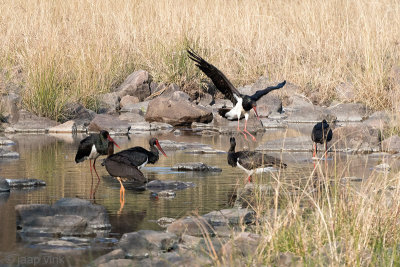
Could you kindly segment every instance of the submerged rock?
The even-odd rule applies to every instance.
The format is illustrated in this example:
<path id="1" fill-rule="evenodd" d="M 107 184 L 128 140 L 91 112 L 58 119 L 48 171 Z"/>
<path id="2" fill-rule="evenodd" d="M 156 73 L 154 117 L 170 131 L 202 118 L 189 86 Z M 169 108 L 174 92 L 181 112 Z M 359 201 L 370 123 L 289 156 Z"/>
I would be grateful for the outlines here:
<path id="1" fill-rule="evenodd" d="M 153 180 L 146 184 L 146 188 L 150 190 L 157 190 L 176 189 L 184 189 L 195 186 L 195 184 L 191 182 L 190 182 L 170 181 Z"/>
<path id="2" fill-rule="evenodd" d="M 170 190 L 161 190 L 163 191 L 155 192 L 151 192 L 150 196 L 153 198 L 175 198 L 176 194 L 174 191 Z"/>
<path id="3" fill-rule="evenodd" d="M 179 163 L 175 165 L 171 168 L 172 170 L 181 171 L 202 171 L 217 172 L 221 172 L 222 170 L 223 169 L 213 166 L 209 166 L 201 162 L 190 162 L 186 163 Z"/>
<path id="4" fill-rule="evenodd" d="M 106 209 L 102 206 L 93 204 L 86 200 L 74 198 L 62 198 L 52 205 L 38 204 L 17 205 L 15 208 L 16 211 L 18 232 L 23 239 L 32 236 L 44 235 L 57 236 L 71 235 L 78 236 L 91 236 L 102 235 L 104 231 L 108 231 L 111 227 Z"/>
<path id="5" fill-rule="evenodd" d="M 26 178 L 24 179 L 6 179 L 7 183 L 9 184 L 10 188 L 17 188 L 15 189 L 28 188 L 35 187 L 46 186 L 46 182 L 42 180 L 38 179 Z"/>

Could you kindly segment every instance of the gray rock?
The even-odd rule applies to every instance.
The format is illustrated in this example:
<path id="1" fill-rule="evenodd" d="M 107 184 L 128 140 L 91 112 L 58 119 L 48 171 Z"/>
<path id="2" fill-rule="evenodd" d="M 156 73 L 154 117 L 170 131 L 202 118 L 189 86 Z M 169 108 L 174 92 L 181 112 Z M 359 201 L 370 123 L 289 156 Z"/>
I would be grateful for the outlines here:
<path id="1" fill-rule="evenodd" d="M 82 252 L 82 247 L 75 244 L 75 243 L 63 240 L 49 240 L 51 241 L 47 241 L 39 243 L 34 245 L 33 248 L 39 249 L 44 252 L 51 253 L 61 253 L 63 254 L 69 251 L 73 250 L 76 252 Z"/>
<path id="2" fill-rule="evenodd" d="M 10 193 L 9 191 L 0 191 L 0 206 L 7 203 L 8 199 L 9 199 Z M 0 186 L 0 190 L 2 190 L 1 188 L 1 184 Z"/>
<path id="3" fill-rule="evenodd" d="M 206 219 L 211 226 L 216 227 L 214 226 L 240 225 L 241 223 L 248 224 L 254 222 L 254 218 L 255 212 L 251 210 L 247 209 L 236 208 L 232 208 L 230 209 L 225 209 L 217 211 L 213 211 L 202 216 L 202 217 Z"/>
<path id="4" fill-rule="evenodd" d="M 11 127 L 7 128 L 6 128 L 5 132 L 11 133 L 16 132 L 25 132 L 44 133 L 50 128 L 57 125 L 58 124 L 57 122 L 44 117 L 39 117 L 25 110 L 21 110 L 19 111 L 18 112 L 18 120 L 15 124 L 11 124 Z"/>
<path id="5" fill-rule="evenodd" d="M 400 136 L 396 135 L 394 135 L 382 141 L 382 150 L 391 153 L 399 153 L 400 151 Z"/>
<path id="6" fill-rule="evenodd" d="M 224 99 L 215 99 L 215 102 L 213 106 L 212 104 L 213 109 L 217 109 L 225 107 L 229 108 L 233 108 L 233 104 L 230 100 Z"/>
<path id="7" fill-rule="evenodd" d="M 151 195 L 149 195 L 153 198 L 166 198 L 170 199 L 175 198 L 176 194 L 174 191 L 170 190 L 161 190 L 163 191 L 155 192 L 151 192 Z"/>
<path id="8" fill-rule="evenodd" d="M 146 121 L 153 122 L 165 122 L 170 124 L 174 126 L 181 125 L 189 125 L 193 122 L 200 122 L 207 123 L 212 121 L 213 117 L 211 110 L 201 106 L 196 105 L 188 100 L 183 92 L 174 92 L 170 97 L 160 96 L 152 100 L 149 104 L 148 109 L 146 115 Z"/>
<path id="9" fill-rule="evenodd" d="M 335 121 L 336 117 L 332 113 L 331 111 L 323 107 L 311 105 L 308 103 L 304 103 L 300 105 L 292 105 L 290 108 L 284 109 L 288 116 L 285 121 L 291 123 L 314 123 L 321 122 L 324 118 L 328 121 Z"/>
<path id="10" fill-rule="evenodd" d="M 82 105 L 78 103 L 73 103 L 71 102 L 66 104 L 64 108 L 64 112 L 65 116 L 62 121 L 65 122 L 69 120 L 73 120 L 76 124 L 78 129 L 82 128 L 86 128 L 86 127 L 95 116 L 96 114 L 94 111 L 87 109 Z"/>
<path id="11" fill-rule="evenodd" d="M 201 217 L 187 217 L 175 221 L 167 227 L 167 232 L 176 234 L 178 236 L 186 235 L 195 236 L 202 236 L 207 233 L 212 234 L 214 234 L 214 231 L 205 218 Z"/>
<path id="12" fill-rule="evenodd" d="M 21 189 L 22 188 L 28 188 L 35 187 L 46 186 L 46 185 L 45 181 L 37 179 L 28 178 L 26 179 L 6 179 L 7 182 L 11 188 Z"/>
<path id="13" fill-rule="evenodd" d="M 138 259 L 146 258 L 150 256 L 156 256 L 163 252 L 169 251 L 177 247 L 178 242 L 178 238 L 175 234 L 156 231 L 150 230 L 140 230 L 140 231 L 131 233 L 127 233 L 122 236 L 119 242 L 119 247 L 125 252 L 125 256 L 129 258 Z"/>
<path id="14" fill-rule="evenodd" d="M 196 154 L 224 154 L 228 152 L 221 150 L 217 150 L 207 146 L 204 147 L 196 148 L 195 148 L 185 151 L 185 153 Z"/>
<path id="15" fill-rule="evenodd" d="M 10 187 L 8 181 L 7 183 L 6 179 L 0 178 L 0 193 L 3 192 L 8 192 L 10 191 Z"/>
<path id="16" fill-rule="evenodd" d="M 294 137 L 277 139 L 268 141 L 263 144 L 259 145 L 256 149 L 258 151 L 290 151 L 294 152 L 301 151 L 312 151 L 312 147 L 313 143 L 310 136 L 297 136 L 299 137 Z"/>
<path id="17" fill-rule="evenodd" d="M 130 129 L 130 125 L 127 121 L 121 120 L 117 117 L 111 115 L 101 114 L 97 114 L 93 120 L 91 122 L 88 127 L 88 130 L 92 132 L 98 132 L 101 130 L 106 130 L 112 134 L 121 135 L 128 134 L 128 133 Z"/>
<path id="18" fill-rule="evenodd" d="M 117 93 L 119 97 L 122 97 L 126 95 L 129 95 L 138 97 L 140 101 L 142 101 L 151 94 L 150 88 L 150 84 L 152 80 L 152 76 L 146 71 L 142 70 L 138 70 L 129 75 L 121 85 L 117 88 L 115 92 Z"/>
<path id="19" fill-rule="evenodd" d="M 95 260 L 93 261 L 91 265 L 97 266 L 101 266 L 99 265 L 102 264 L 112 261 L 110 260 L 123 259 L 125 258 L 125 253 L 122 249 L 118 248 L 120 249 L 116 249 L 106 254 L 99 257 Z M 129 264 L 128 266 L 130 266 Z"/>
<path id="20" fill-rule="evenodd" d="M 233 240 L 229 240 L 221 249 L 221 256 L 226 259 L 231 259 L 237 257 L 241 257 L 246 258 L 254 254 L 254 251 L 256 251 L 258 246 L 262 239 L 260 235 L 252 233 L 246 232 L 240 232 Z"/>
<path id="21" fill-rule="evenodd" d="M 210 94 L 206 93 L 204 94 L 203 94 L 197 102 L 198 105 L 207 106 L 208 106 L 212 103 L 213 99 L 213 98 Z"/>
<path id="22" fill-rule="evenodd" d="M 3 148 L 0 147 L 0 158 L 19 158 L 19 153 L 14 151 L 10 151 L 9 149 Z"/>
<path id="23" fill-rule="evenodd" d="M 179 150 L 192 149 L 196 149 L 208 146 L 205 144 L 194 142 L 190 143 L 171 141 L 173 140 L 159 140 L 160 145 L 161 145 L 164 150 Z"/>
<path id="24" fill-rule="evenodd" d="M 189 162 L 187 163 L 180 163 L 175 165 L 171 168 L 172 170 L 181 171 L 195 171 L 221 172 L 222 170 L 223 169 L 213 166 L 209 166 L 201 162 Z"/>
<path id="25" fill-rule="evenodd" d="M 379 129 L 378 129 L 361 124 L 359 125 L 350 125 L 342 127 L 336 128 L 333 132 L 333 138 L 330 144 L 334 145 L 334 150 L 344 152 L 359 153 L 367 153 L 376 152 L 380 151 L 380 133 Z"/>
<path id="26" fill-rule="evenodd" d="M 145 131 L 171 131 L 173 128 L 173 126 L 169 124 L 165 123 L 157 122 L 150 122 L 152 123 L 146 122 L 138 122 L 134 124 L 131 124 L 130 133 L 140 132 Z"/>
<path id="27" fill-rule="evenodd" d="M 328 109 L 332 114 L 336 116 L 337 120 L 337 121 L 344 122 L 354 122 L 361 121 L 368 116 L 369 112 L 366 107 L 365 105 L 358 103 L 343 103 L 345 104 L 341 104 L 330 106 Z"/>
<path id="28" fill-rule="evenodd" d="M 120 96 L 116 93 L 105 93 L 107 94 L 100 95 L 98 98 L 100 109 L 99 107 L 100 113 L 106 113 L 113 114 L 120 110 Z"/>
<path id="29" fill-rule="evenodd" d="M 102 235 L 105 231 L 109 231 L 111 227 L 106 209 L 103 206 L 91 204 L 89 201 L 80 199 L 73 198 L 71 199 L 66 198 L 58 200 L 54 205 L 36 204 L 18 205 L 15 207 L 17 220 L 17 225 L 20 230 L 18 232 L 24 239 L 32 235 L 43 235 L 56 234 L 61 236 L 66 235 L 86 236 L 89 235 Z"/>
<path id="30" fill-rule="evenodd" d="M 138 97 L 134 96 L 126 95 L 122 97 L 120 101 L 120 107 L 122 108 L 127 105 L 139 103 L 140 102 Z"/>
<path id="31" fill-rule="evenodd" d="M 368 119 L 364 120 L 363 123 L 364 125 L 379 129 L 384 129 L 390 124 L 391 120 L 391 116 L 388 112 L 384 111 L 377 111 L 368 117 Z"/>
<path id="32" fill-rule="evenodd" d="M 150 101 L 144 101 L 134 104 L 128 104 L 124 106 L 121 110 L 121 113 L 129 112 L 131 113 L 135 113 L 144 116 L 146 113 L 148 108 L 149 102 Z"/>
<path id="33" fill-rule="evenodd" d="M 8 146 L 15 145 L 15 142 L 11 140 L 6 138 L 7 137 L 0 137 L 0 145 L 3 146 Z"/>
<path id="34" fill-rule="evenodd" d="M 161 88 L 157 91 L 164 97 L 170 97 L 176 92 L 183 92 L 179 89 L 181 88 L 176 84 L 172 83 L 174 84 L 170 84 L 166 89 L 165 86 L 161 85 Z M 186 93 L 185 97 L 186 99 L 186 95 L 188 100 L 190 98 Z"/>
<path id="35" fill-rule="evenodd" d="M 170 181 L 169 181 L 153 180 L 146 184 L 146 188 L 150 190 L 157 190 L 176 189 L 180 189 L 178 190 L 184 189 L 195 186 L 195 184 L 191 182 Z"/>

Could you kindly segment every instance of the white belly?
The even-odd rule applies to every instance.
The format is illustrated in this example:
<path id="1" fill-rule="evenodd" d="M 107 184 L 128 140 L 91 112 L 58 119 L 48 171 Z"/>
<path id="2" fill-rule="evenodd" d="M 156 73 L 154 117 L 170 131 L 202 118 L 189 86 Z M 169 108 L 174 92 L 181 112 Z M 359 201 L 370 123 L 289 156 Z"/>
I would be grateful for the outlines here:
<path id="1" fill-rule="evenodd" d="M 242 98 L 237 97 L 235 96 L 238 102 L 236 104 L 230 111 L 225 114 L 225 117 L 231 120 L 240 118 L 242 113 L 244 110 L 242 106 Z"/>
<path id="2" fill-rule="evenodd" d="M 254 172 L 254 170 L 248 170 L 241 165 L 240 166 L 239 160 L 238 158 L 237 165 L 237 166 L 246 172 L 248 176 L 251 176 Z"/>
<path id="3" fill-rule="evenodd" d="M 92 149 L 90 154 L 88 158 L 91 159 L 95 159 L 101 155 L 97 152 L 97 151 L 94 144 L 93 146 L 92 144 Z"/>

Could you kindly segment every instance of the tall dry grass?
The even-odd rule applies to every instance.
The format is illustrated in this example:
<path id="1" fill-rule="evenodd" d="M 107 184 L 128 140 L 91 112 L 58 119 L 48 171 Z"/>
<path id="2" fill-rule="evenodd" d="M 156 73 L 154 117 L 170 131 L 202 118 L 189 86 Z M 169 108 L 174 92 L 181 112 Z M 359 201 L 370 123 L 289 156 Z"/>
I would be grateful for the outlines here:
<path id="1" fill-rule="evenodd" d="M 240 246 L 234 255 L 221 253 L 219 261 L 224 266 L 236 266 L 239 261 L 242 266 L 382 266 L 398 266 L 400 262 L 400 184 L 399 173 L 380 173 L 374 172 L 361 182 L 353 183 L 345 177 L 346 170 L 334 164 L 325 165 L 325 161 L 319 161 L 308 177 L 300 184 L 296 181 L 288 181 L 285 177 L 285 171 L 274 175 L 258 176 L 253 195 L 247 195 L 243 202 L 248 203 L 255 212 L 256 224 L 250 228 L 261 236 L 258 246 L 250 252 L 241 252 Z M 267 194 L 259 184 L 269 184 L 272 188 Z M 336 154 L 333 162 L 337 161 Z M 236 239 L 234 233 L 232 240 Z"/>
<path id="2" fill-rule="evenodd" d="M 53 70 L 55 82 L 63 88 L 56 93 L 56 101 L 79 101 L 91 108 L 96 108 L 95 96 L 108 91 L 119 83 L 133 70 L 141 68 L 146 69 L 159 81 L 174 82 L 184 85 L 199 77 L 198 71 L 187 59 L 184 49 L 188 44 L 226 73 L 237 86 L 254 81 L 259 75 L 266 75 L 273 80 L 285 79 L 301 86 L 307 95 L 316 95 L 320 102 L 335 97 L 334 88 L 341 82 L 348 82 L 354 85 L 356 92 L 355 100 L 363 102 L 374 108 L 391 108 L 397 100 L 387 83 L 388 73 L 392 66 L 400 64 L 400 6 L 396 0 L 369 1 L 365 0 L 301 1 L 239 1 L 220 1 L 216 0 L 200 1 L 175 0 L 123 1 L 4 1 L 0 2 L 0 68 L 10 77 L 14 71 L 22 71 L 26 88 L 25 105 L 39 113 L 43 112 L 37 105 L 44 105 L 43 110 L 49 109 L 44 102 L 36 103 L 30 99 L 44 91 L 40 86 L 50 82 L 40 80 L 49 78 L 42 74 Z M 59 117 L 51 112 L 47 116 Z"/>

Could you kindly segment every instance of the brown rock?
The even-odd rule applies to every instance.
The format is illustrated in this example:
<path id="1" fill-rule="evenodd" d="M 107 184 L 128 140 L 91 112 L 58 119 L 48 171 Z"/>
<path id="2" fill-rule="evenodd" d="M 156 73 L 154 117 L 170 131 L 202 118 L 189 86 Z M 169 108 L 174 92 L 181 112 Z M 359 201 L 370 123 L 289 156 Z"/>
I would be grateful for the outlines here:
<path id="1" fill-rule="evenodd" d="M 130 104 L 134 104 L 139 103 L 139 98 L 135 96 L 126 95 L 121 98 L 120 104 L 121 108 L 125 106 Z"/>
<path id="2" fill-rule="evenodd" d="M 124 95 L 129 95 L 138 97 L 140 101 L 142 101 L 151 94 L 150 88 L 150 84 L 152 80 L 152 76 L 146 71 L 142 70 L 138 70 L 129 75 L 123 83 L 116 89 L 116 93 L 121 97 L 126 96 Z"/>
<path id="3" fill-rule="evenodd" d="M 170 97 L 166 96 L 161 96 L 154 99 L 150 102 L 147 110 L 146 117 L 146 121 L 153 122 L 165 122 L 170 124 L 174 126 L 181 125 L 191 125 L 192 122 L 200 122 L 207 123 L 212 121 L 213 117 L 211 109 L 196 105 L 192 103 L 188 100 L 189 96 L 182 92 L 178 91 L 173 93 Z"/>

